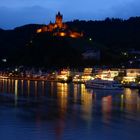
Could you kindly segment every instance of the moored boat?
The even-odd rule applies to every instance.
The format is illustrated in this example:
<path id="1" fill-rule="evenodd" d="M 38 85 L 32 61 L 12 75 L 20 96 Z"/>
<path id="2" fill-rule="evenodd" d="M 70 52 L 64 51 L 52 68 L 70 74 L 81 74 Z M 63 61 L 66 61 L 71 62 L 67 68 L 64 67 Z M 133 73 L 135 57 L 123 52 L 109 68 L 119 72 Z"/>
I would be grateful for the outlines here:
<path id="1" fill-rule="evenodd" d="M 90 80 L 85 83 L 86 88 L 100 89 L 107 90 L 122 90 L 123 88 L 122 87 L 120 83 L 119 85 L 119 83 L 115 81 L 111 81 L 99 79 L 93 79 L 95 80 Z"/>

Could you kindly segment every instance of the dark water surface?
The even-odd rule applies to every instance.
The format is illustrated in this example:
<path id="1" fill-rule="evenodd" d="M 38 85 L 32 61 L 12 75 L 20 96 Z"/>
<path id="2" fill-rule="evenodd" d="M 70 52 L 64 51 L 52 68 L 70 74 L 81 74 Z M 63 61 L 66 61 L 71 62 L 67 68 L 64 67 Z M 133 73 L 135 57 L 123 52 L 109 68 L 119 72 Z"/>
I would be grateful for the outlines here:
<path id="1" fill-rule="evenodd" d="M 129 140 L 140 139 L 140 95 L 138 90 L 134 90 L 126 89 L 122 92 L 105 91 L 101 91 L 87 90 L 84 85 L 70 84 L 36 81 L 10 80 L 0 80 L 0 140 L 66 140 L 122 140 L 126 139 Z"/>

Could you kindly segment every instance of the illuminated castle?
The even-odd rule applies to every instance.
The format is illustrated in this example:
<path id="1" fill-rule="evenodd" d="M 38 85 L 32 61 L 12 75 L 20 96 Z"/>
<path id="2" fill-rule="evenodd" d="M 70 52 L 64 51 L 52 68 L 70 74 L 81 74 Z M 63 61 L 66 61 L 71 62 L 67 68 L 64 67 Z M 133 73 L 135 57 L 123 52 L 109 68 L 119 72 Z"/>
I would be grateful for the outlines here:
<path id="1" fill-rule="evenodd" d="M 46 25 L 41 28 L 37 30 L 37 33 L 49 32 L 53 34 L 55 36 L 63 36 L 63 37 L 65 36 L 74 38 L 78 38 L 83 37 L 83 33 L 81 33 L 74 31 L 70 30 L 66 24 L 64 23 L 63 22 L 63 14 L 62 16 L 60 12 L 58 12 L 58 15 L 57 13 L 55 23 L 51 23 L 50 21 L 50 24 Z"/>

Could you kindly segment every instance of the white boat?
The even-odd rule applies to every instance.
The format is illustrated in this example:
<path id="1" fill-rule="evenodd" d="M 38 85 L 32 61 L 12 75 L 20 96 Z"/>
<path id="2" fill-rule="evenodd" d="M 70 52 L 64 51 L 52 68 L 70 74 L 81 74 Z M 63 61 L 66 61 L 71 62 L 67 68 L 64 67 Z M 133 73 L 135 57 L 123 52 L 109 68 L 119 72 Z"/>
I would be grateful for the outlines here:
<path id="1" fill-rule="evenodd" d="M 86 88 L 100 89 L 107 90 L 122 90 L 123 89 L 120 84 L 115 81 L 111 81 L 99 79 L 93 79 L 95 80 L 90 80 L 85 83 Z"/>

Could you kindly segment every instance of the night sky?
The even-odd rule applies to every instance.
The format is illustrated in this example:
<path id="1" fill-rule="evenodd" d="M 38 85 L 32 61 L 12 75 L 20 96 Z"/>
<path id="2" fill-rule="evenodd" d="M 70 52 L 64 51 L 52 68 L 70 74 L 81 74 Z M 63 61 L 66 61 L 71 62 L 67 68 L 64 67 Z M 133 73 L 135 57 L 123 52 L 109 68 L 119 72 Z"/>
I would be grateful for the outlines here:
<path id="1" fill-rule="evenodd" d="M 132 16 L 139 16 L 140 14 L 140 0 L 0 0 L 0 28 L 3 28 L 7 29 L 12 28 L 26 24 L 33 23 L 37 23 L 42 24 L 46 23 L 47 24 L 50 20 L 54 21 L 54 17 L 58 10 L 62 12 L 64 16 L 64 20 L 67 21 L 76 19 L 91 20 L 100 19 L 104 19 L 107 17 L 128 18 Z"/>

